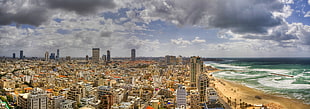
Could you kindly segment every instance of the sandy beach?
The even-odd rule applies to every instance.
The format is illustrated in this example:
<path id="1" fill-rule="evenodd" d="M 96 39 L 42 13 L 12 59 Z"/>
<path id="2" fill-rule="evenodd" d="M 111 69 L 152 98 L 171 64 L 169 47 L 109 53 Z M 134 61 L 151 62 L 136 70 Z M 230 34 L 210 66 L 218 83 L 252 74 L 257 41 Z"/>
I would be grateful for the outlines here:
<path id="1" fill-rule="evenodd" d="M 301 100 L 291 99 L 274 95 L 270 94 L 267 94 L 262 91 L 256 89 L 250 88 L 244 85 L 234 82 L 221 79 L 210 76 L 211 81 L 210 82 L 212 87 L 214 87 L 223 100 L 230 104 L 232 109 L 236 109 L 234 108 L 241 109 L 242 106 L 243 108 L 244 109 L 260 109 L 260 105 L 268 106 L 268 109 L 310 109 L 310 105 L 304 104 Z M 252 107 L 250 107 L 244 108 L 246 104 L 251 104 L 252 106 Z M 258 107 L 255 107 L 252 105 L 256 105 Z"/>

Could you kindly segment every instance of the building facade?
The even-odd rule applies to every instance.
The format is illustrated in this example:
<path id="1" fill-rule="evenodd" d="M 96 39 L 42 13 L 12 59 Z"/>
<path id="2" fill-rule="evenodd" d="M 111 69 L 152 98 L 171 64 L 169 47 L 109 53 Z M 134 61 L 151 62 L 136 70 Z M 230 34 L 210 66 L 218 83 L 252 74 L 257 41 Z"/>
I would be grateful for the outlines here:
<path id="1" fill-rule="evenodd" d="M 18 99 L 18 106 L 22 108 L 20 109 L 48 109 L 48 97 L 44 90 L 43 90 L 39 88 L 34 88 L 31 93 L 24 94 L 19 96 Z"/>
<path id="2" fill-rule="evenodd" d="M 99 86 L 97 90 L 98 92 L 97 91 L 98 95 L 98 99 L 102 102 L 99 103 L 98 108 L 103 109 L 113 109 L 110 107 L 112 107 L 114 99 L 113 101 L 113 95 L 111 89 L 111 87 L 109 86 Z"/>
<path id="3" fill-rule="evenodd" d="M 52 59 L 55 60 L 56 58 L 56 57 L 55 53 L 51 53 L 50 56 L 51 61 Z"/>
<path id="4" fill-rule="evenodd" d="M 111 55 L 109 50 L 107 50 L 107 62 L 110 62 L 111 60 Z"/>
<path id="5" fill-rule="evenodd" d="M 198 90 L 190 90 L 190 109 L 201 109 L 200 104 L 200 96 Z"/>
<path id="6" fill-rule="evenodd" d="M 196 88 L 198 85 L 198 77 L 203 71 L 203 62 L 201 58 L 196 56 L 192 56 L 190 59 L 190 81 L 191 87 L 192 87 Z"/>
<path id="7" fill-rule="evenodd" d="M 206 90 L 208 86 L 208 79 L 207 75 L 202 73 L 202 74 L 199 75 L 198 84 L 198 89 L 200 96 L 200 101 L 201 103 L 205 103 L 206 101 L 206 93 L 207 95 Z"/>
<path id="8" fill-rule="evenodd" d="M 95 63 L 99 63 L 100 55 L 100 48 L 93 48 L 92 51 L 92 62 Z"/>
<path id="9" fill-rule="evenodd" d="M 46 51 L 45 54 L 45 61 L 48 61 L 49 59 L 49 52 Z"/>
<path id="10" fill-rule="evenodd" d="M 136 53 L 135 49 L 131 49 L 131 60 L 134 61 L 136 57 Z"/>
<path id="11" fill-rule="evenodd" d="M 59 60 L 60 56 L 60 54 L 59 51 L 60 53 L 59 49 L 57 49 L 56 60 Z"/>
<path id="12" fill-rule="evenodd" d="M 80 100 L 84 97 L 86 97 L 86 91 L 84 86 L 80 85 L 75 85 L 71 87 L 70 88 L 70 89 L 68 93 L 67 94 L 67 99 L 75 101 L 78 103 L 80 103 Z"/>
<path id="13" fill-rule="evenodd" d="M 23 59 L 24 55 L 23 54 L 23 50 L 20 50 L 20 59 Z"/>
<path id="14" fill-rule="evenodd" d="M 176 56 L 174 56 L 166 55 L 165 58 L 166 65 L 176 65 L 177 63 Z"/>
<path id="15" fill-rule="evenodd" d="M 176 107 L 180 109 L 186 109 L 186 91 L 185 86 L 180 86 L 176 91 L 177 95 L 176 96 Z"/>

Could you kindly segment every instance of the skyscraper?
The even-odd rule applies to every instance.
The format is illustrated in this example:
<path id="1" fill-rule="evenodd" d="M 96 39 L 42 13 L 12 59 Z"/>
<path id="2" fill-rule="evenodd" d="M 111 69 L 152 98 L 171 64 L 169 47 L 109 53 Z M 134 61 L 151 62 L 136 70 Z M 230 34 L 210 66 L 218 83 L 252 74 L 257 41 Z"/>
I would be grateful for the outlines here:
<path id="1" fill-rule="evenodd" d="M 49 57 L 49 52 L 47 50 L 45 53 L 45 61 L 48 61 Z"/>
<path id="2" fill-rule="evenodd" d="M 165 57 L 166 65 L 176 65 L 176 56 L 174 56 L 166 55 Z"/>
<path id="3" fill-rule="evenodd" d="M 20 59 L 23 59 L 23 50 L 20 50 Z"/>
<path id="4" fill-rule="evenodd" d="M 135 53 L 135 49 L 131 49 L 131 60 L 134 61 L 136 56 Z"/>
<path id="5" fill-rule="evenodd" d="M 197 85 L 200 96 L 200 101 L 201 103 L 205 103 L 206 101 L 206 93 L 207 95 L 206 90 L 208 86 L 208 78 L 206 74 L 202 73 L 199 75 L 198 83 L 198 87 Z"/>
<path id="6" fill-rule="evenodd" d="M 57 59 L 55 57 L 55 53 L 51 53 L 50 55 L 50 59 L 55 59 L 53 60 Z"/>
<path id="7" fill-rule="evenodd" d="M 107 62 L 110 62 L 111 61 L 110 52 L 111 51 L 107 50 Z"/>
<path id="8" fill-rule="evenodd" d="M 183 63 L 183 59 L 181 55 L 179 55 L 176 59 L 177 63 L 176 61 L 177 65 L 182 65 Z"/>
<path id="9" fill-rule="evenodd" d="M 106 55 L 102 55 L 102 60 L 104 61 L 108 60 L 107 59 Z"/>
<path id="10" fill-rule="evenodd" d="M 13 57 L 15 60 L 16 57 L 15 53 L 13 53 Z"/>
<path id="11" fill-rule="evenodd" d="M 192 56 L 190 59 L 190 77 L 191 87 L 197 87 L 198 85 L 198 77 L 201 73 L 203 70 L 203 62 L 201 58 L 200 57 Z"/>
<path id="12" fill-rule="evenodd" d="M 86 61 L 89 61 L 89 57 L 90 56 L 86 55 Z"/>
<path id="13" fill-rule="evenodd" d="M 59 49 L 57 49 L 56 61 L 57 59 L 58 61 L 60 57 L 58 56 L 60 56 L 59 51 Z"/>
<path id="14" fill-rule="evenodd" d="M 92 62 L 97 63 L 99 63 L 100 53 L 100 48 L 93 48 L 92 51 Z"/>

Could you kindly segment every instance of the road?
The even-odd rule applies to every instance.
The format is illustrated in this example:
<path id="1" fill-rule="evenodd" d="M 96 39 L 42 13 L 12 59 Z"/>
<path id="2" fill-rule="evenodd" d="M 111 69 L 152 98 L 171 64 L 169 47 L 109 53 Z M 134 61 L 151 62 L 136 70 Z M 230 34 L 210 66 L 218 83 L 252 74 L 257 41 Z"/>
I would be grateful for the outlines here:
<path id="1" fill-rule="evenodd" d="M 146 108 L 151 100 L 157 96 L 160 91 L 161 90 L 163 89 L 159 88 L 161 89 L 157 91 L 148 101 L 141 105 L 143 106 L 140 107 L 143 107 L 139 109 L 146 109 Z"/>
<path id="2" fill-rule="evenodd" d="M 219 100 L 223 105 L 225 109 L 233 109 L 220 97 L 219 96 Z"/>

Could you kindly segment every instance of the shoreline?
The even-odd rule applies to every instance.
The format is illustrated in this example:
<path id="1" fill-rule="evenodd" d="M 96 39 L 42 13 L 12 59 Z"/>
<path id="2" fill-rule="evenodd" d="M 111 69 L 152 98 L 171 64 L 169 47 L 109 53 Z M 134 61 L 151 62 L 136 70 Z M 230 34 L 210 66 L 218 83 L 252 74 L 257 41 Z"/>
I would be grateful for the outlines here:
<path id="1" fill-rule="evenodd" d="M 310 105 L 308 104 L 304 104 L 303 100 L 293 99 L 289 98 L 270 94 L 257 89 L 246 86 L 237 82 L 222 79 L 218 78 L 208 75 L 211 81 L 209 82 L 212 84 L 211 87 L 215 88 L 218 93 L 218 94 L 226 103 L 230 104 L 232 109 L 241 109 L 241 106 L 244 106 L 244 103 L 258 106 L 256 107 L 248 107 L 244 109 L 254 109 L 252 108 L 259 109 L 260 105 L 268 106 L 269 109 L 310 109 Z M 208 71 L 208 74 L 215 72 L 222 71 L 219 69 L 216 70 Z"/>

